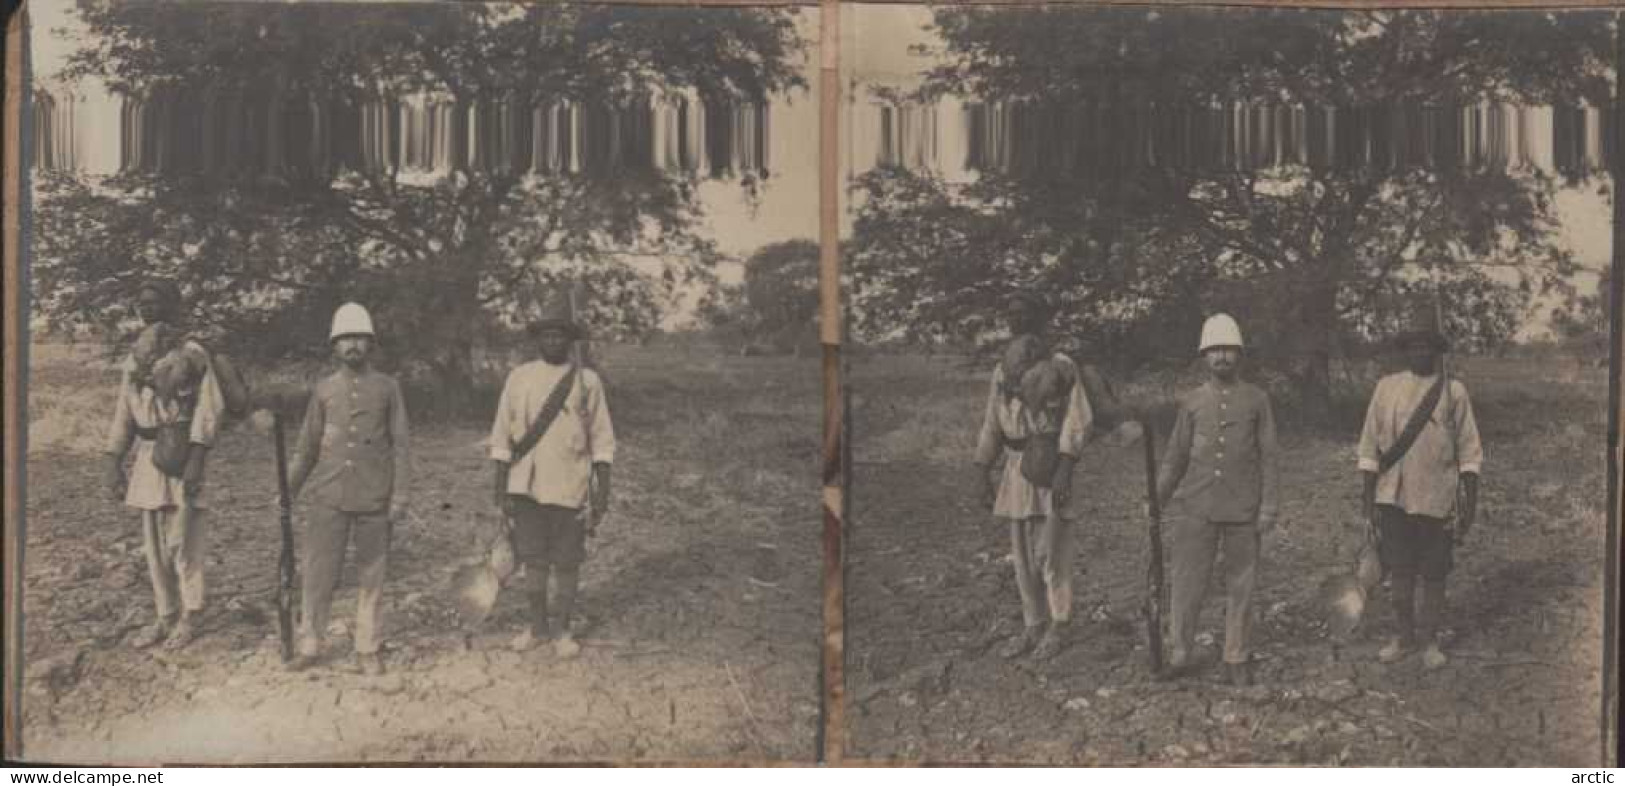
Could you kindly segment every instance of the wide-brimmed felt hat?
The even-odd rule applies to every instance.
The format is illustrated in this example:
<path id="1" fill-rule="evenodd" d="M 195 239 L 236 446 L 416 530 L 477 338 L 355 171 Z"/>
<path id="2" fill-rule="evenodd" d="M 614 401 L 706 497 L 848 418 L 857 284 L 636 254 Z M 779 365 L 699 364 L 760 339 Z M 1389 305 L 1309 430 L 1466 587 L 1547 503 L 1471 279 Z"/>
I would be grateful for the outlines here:
<path id="1" fill-rule="evenodd" d="M 180 303 L 181 295 L 179 285 L 171 279 L 159 277 L 146 278 L 138 284 L 134 291 L 137 296 L 143 291 L 152 291 L 160 295 L 169 306 L 175 306 Z"/>
<path id="2" fill-rule="evenodd" d="M 1449 348 L 1449 340 L 1440 323 L 1439 310 L 1432 301 L 1419 301 L 1412 304 L 1405 315 L 1399 332 L 1394 339 L 1394 343 L 1399 346 L 1407 346 L 1415 342 L 1427 342 L 1436 350 L 1443 351 Z"/>
<path id="3" fill-rule="evenodd" d="M 574 299 L 568 289 L 561 288 L 547 294 L 541 302 L 538 315 L 531 323 L 529 327 L 532 333 L 551 328 L 563 329 L 574 338 L 580 338 L 584 332 L 576 314 Z"/>

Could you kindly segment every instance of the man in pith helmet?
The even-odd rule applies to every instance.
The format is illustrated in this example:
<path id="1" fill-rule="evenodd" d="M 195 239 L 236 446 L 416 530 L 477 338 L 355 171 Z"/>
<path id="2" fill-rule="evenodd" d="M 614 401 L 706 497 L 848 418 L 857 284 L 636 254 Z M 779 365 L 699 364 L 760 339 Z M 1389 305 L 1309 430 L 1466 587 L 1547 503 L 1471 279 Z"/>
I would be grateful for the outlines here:
<path id="1" fill-rule="evenodd" d="M 1252 597 L 1256 583 L 1261 537 L 1275 526 L 1278 508 L 1276 427 L 1267 393 L 1238 376 L 1244 346 L 1239 326 L 1230 315 L 1214 314 L 1204 324 L 1198 348 L 1209 370 L 1209 380 L 1180 399 L 1177 419 L 1158 473 L 1157 493 L 1173 532 L 1170 677 L 1188 676 L 1196 666 L 1194 650 L 1196 630 L 1216 555 L 1223 544 L 1226 608 L 1223 658 L 1227 678 L 1237 685 L 1250 684 L 1250 643 L 1253 620 Z"/>
<path id="2" fill-rule="evenodd" d="M 314 386 L 290 471 L 290 492 L 296 498 L 307 489 L 311 496 L 303 548 L 301 636 L 298 655 L 290 667 L 297 671 L 315 664 L 320 656 L 332 600 L 347 547 L 353 543 L 360 584 L 353 645 L 359 670 L 366 675 L 383 674 L 384 665 L 380 655 L 382 600 L 392 528 L 409 511 L 410 483 L 409 425 L 402 391 L 394 378 L 373 369 L 368 359 L 376 336 L 370 316 L 362 305 L 346 302 L 334 315 L 329 339 L 340 368 Z"/>

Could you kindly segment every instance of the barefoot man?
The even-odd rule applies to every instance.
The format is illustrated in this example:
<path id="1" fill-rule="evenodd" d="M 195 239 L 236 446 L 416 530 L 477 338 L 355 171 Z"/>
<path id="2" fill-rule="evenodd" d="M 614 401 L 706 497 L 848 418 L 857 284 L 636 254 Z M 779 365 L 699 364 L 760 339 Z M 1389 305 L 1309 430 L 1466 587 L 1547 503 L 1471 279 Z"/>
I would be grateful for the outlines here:
<path id="1" fill-rule="evenodd" d="M 488 445 L 494 468 L 493 503 L 510 523 L 516 559 L 525 567 L 531 619 L 510 645 L 523 652 L 552 637 L 555 654 L 566 659 L 580 653 L 571 628 L 586 542 L 608 509 L 615 438 L 603 384 L 595 371 L 571 360 L 571 344 L 582 336 L 571 300 L 562 292 L 545 304 L 532 328 L 541 358 L 511 370 L 500 397 Z"/>
<path id="2" fill-rule="evenodd" d="M 196 634 L 195 624 L 205 600 L 206 513 L 203 495 L 204 465 L 224 410 L 223 399 L 204 350 L 198 343 L 181 338 L 179 288 L 167 280 L 150 280 L 137 291 L 137 309 L 146 326 L 125 365 L 109 431 L 104 478 L 111 497 L 140 512 L 145 553 L 156 607 L 156 619 L 131 642 L 142 649 L 163 641 L 166 648 L 177 649 L 189 643 Z M 123 461 L 134 446 L 134 460 L 126 477 Z"/>
<path id="3" fill-rule="evenodd" d="M 1453 564 L 1452 548 L 1474 526 L 1483 450 L 1466 385 L 1442 374 L 1440 359 L 1448 344 L 1431 306 L 1419 306 L 1398 341 L 1407 369 L 1381 378 L 1372 395 L 1358 448 L 1358 465 L 1363 477 L 1363 500 L 1366 517 L 1379 534 L 1379 557 L 1389 575 L 1391 596 L 1396 613 L 1397 632 L 1378 654 L 1383 662 L 1397 662 L 1421 646 L 1424 666 L 1431 669 L 1446 664 L 1436 636 L 1444 607 L 1445 580 Z"/>
<path id="4" fill-rule="evenodd" d="M 1011 659 L 1031 651 L 1036 659 L 1049 659 L 1064 649 L 1072 611 L 1073 531 L 1066 514 L 1075 466 L 1090 435 L 1094 416 L 1075 364 L 1064 354 L 1051 351 L 1044 335 L 1048 319 L 1045 303 L 1027 293 L 1011 299 L 1009 317 L 1015 336 L 994 372 L 974 455 L 979 490 L 991 504 L 995 519 L 1008 527 L 1022 609 L 1023 631 L 1000 648 L 1000 656 Z M 1006 457 L 1003 469 L 993 476 L 993 465 L 1002 455 Z"/>

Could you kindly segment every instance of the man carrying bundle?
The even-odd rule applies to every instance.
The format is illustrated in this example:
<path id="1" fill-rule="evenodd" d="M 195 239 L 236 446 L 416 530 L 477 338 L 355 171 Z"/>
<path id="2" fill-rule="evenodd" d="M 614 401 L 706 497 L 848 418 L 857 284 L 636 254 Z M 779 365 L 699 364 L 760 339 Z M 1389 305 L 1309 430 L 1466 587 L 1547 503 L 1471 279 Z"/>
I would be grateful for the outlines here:
<path id="1" fill-rule="evenodd" d="M 165 279 L 144 282 L 137 294 L 138 313 L 146 325 L 124 367 L 109 432 L 104 479 L 110 495 L 141 512 L 143 547 L 152 584 L 156 611 L 155 621 L 132 640 L 137 649 L 163 642 L 166 649 L 182 648 L 196 636 L 195 624 L 205 602 L 204 562 L 207 530 L 203 490 L 205 462 L 224 411 L 223 398 L 205 351 L 199 344 L 181 337 L 179 288 Z M 124 472 L 124 460 L 133 445 L 136 454 L 128 476 Z"/>
<path id="2" fill-rule="evenodd" d="M 510 371 L 499 400 L 488 446 L 494 469 L 493 501 L 510 528 L 516 559 L 526 568 L 531 619 L 510 647 L 525 652 L 553 636 L 556 655 L 567 659 L 580 653 L 571 628 L 586 542 L 608 509 L 615 438 L 602 380 L 594 370 L 583 366 L 571 347 L 582 335 L 571 297 L 562 292 L 543 305 L 540 317 L 532 326 L 541 357 Z M 549 575 L 554 584 L 550 606 Z"/>
<path id="3" fill-rule="evenodd" d="M 1238 377 L 1243 342 L 1238 324 L 1227 314 L 1215 314 L 1205 322 L 1198 347 L 1209 368 L 1210 380 L 1184 396 L 1158 473 L 1157 492 L 1159 504 L 1168 510 L 1173 532 L 1173 578 L 1170 626 L 1173 640 L 1168 676 L 1174 678 L 1190 674 L 1196 665 L 1194 649 L 1196 628 L 1216 556 L 1222 543 L 1225 569 L 1226 617 L 1223 659 L 1228 679 L 1237 686 L 1250 684 L 1250 641 L 1253 616 L 1251 601 L 1256 582 L 1261 536 L 1275 527 L 1278 505 L 1276 429 L 1268 396 L 1262 389 Z"/>
<path id="4" fill-rule="evenodd" d="M 308 486 L 313 493 L 303 551 L 301 592 L 302 618 L 298 657 L 288 665 L 291 670 L 300 671 L 317 663 L 346 549 L 353 541 L 359 581 L 354 647 L 358 668 L 365 675 L 380 675 L 385 671 L 380 652 L 381 610 L 392 524 L 409 511 L 410 467 L 408 418 L 401 389 L 394 378 L 373 369 L 368 362 L 375 335 L 370 315 L 360 304 L 346 303 L 335 312 L 329 339 L 341 368 L 319 382 L 312 392 L 289 474 L 290 498 L 295 498 Z"/>
<path id="5" fill-rule="evenodd" d="M 1070 500 L 1073 471 L 1096 418 L 1076 365 L 1063 353 L 1052 352 L 1043 335 L 1048 321 L 1045 305 L 1036 297 L 1022 293 L 1011 300 L 1009 318 L 1016 335 L 994 372 L 975 451 L 978 486 L 997 520 L 1005 523 L 1010 533 L 1017 584 L 1021 598 L 1024 630 L 1000 649 L 1000 656 L 1012 659 L 1030 651 L 1039 659 L 1050 659 L 1064 648 L 1072 610 L 1073 531 L 1065 512 Z M 993 465 L 1002 454 L 1008 456 L 997 481 L 992 478 Z"/>
<path id="6" fill-rule="evenodd" d="M 1397 662 L 1421 645 L 1423 665 L 1431 670 L 1447 663 L 1436 636 L 1444 606 L 1445 580 L 1451 568 L 1453 545 L 1463 539 L 1474 524 L 1483 450 L 1466 386 L 1442 372 L 1440 360 L 1448 345 L 1433 307 L 1419 306 L 1398 341 L 1408 368 L 1382 378 L 1372 394 L 1358 448 L 1358 465 L 1363 477 L 1363 498 L 1365 517 L 1378 534 L 1378 553 L 1388 576 L 1399 629 L 1378 654 L 1383 663 Z M 1415 597 L 1418 579 L 1421 585 L 1420 599 Z"/>

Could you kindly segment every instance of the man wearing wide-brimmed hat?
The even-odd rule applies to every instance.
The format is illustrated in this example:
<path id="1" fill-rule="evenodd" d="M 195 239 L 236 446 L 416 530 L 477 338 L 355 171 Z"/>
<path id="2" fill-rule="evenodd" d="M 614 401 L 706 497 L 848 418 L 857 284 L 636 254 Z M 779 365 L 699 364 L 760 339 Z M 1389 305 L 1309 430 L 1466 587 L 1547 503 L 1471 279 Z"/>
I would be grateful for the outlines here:
<path id="1" fill-rule="evenodd" d="M 596 372 L 572 358 L 572 344 L 583 336 L 572 292 L 560 291 L 547 298 L 531 328 L 541 358 L 510 371 L 499 400 L 489 442 L 489 453 L 494 465 L 494 504 L 510 524 L 515 557 L 525 567 L 531 619 L 510 646 L 523 652 L 552 637 L 555 654 L 571 658 L 580 652 L 571 628 L 586 542 L 608 509 L 615 438 L 602 380 Z"/>
<path id="2" fill-rule="evenodd" d="M 1444 607 L 1445 580 L 1453 564 L 1452 548 L 1472 527 L 1476 514 L 1478 485 L 1484 454 L 1466 385 L 1443 374 L 1440 361 L 1448 346 L 1435 305 L 1417 303 L 1396 343 L 1405 359 L 1407 369 L 1381 378 L 1371 398 L 1358 448 L 1358 465 L 1363 477 L 1363 500 L 1366 517 L 1379 534 L 1379 555 L 1389 578 L 1398 631 L 1378 654 L 1383 662 L 1397 662 L 1421 645 L 1424 666 L 1435 669 L 1447 662 L 1436 637 Z M 1415 595 L 1420 578 L 1420 599 Z"/>
<path id="3" fill-rule="evenodd" d="M 136 291 L 137 310 L 145 326 L 124 366 L 106 448 L 105 482 L 112 497 L 141 512 L 143 545 L 153 589 L 156 620 L 137 635 L 131 644 L 140 649 L 162 642 L 170 649 L 186 646 L 196 634 L 195 622 L 205 602 L 206 507 L 203 492 L 205 462 L 224 412 L 223 398 L 203 347 L 183 336 L 177 323 L 181 314 L 179 288 L 165 278 L 145 280 Z M 133 446 L 135 455 L 127 476 L 123 461 Z"/>
<path id="4" fill-rule="evenodd" d="M 410 466 L 408 418 L 401 389 L 395 378 L 373 369 L 368 361 L 376 334 L 368 311 L 357 303 L 345 303 L 334 314 L 329 341 L 341 367 L 317 384 L 311 396 L 289 473 L 292 497 L 307 489 L 312 493 L 302 564 L 302 631 L 298 657 L 289 665 L 294 671 L 310 667 L 318 660 L 346 549 L 353 543 L 359 582 L 354 644 L 358 669 L 369 676 L 384 673 L 381 655 L 382 602 L 392 525 L 409 510 Z"/>

